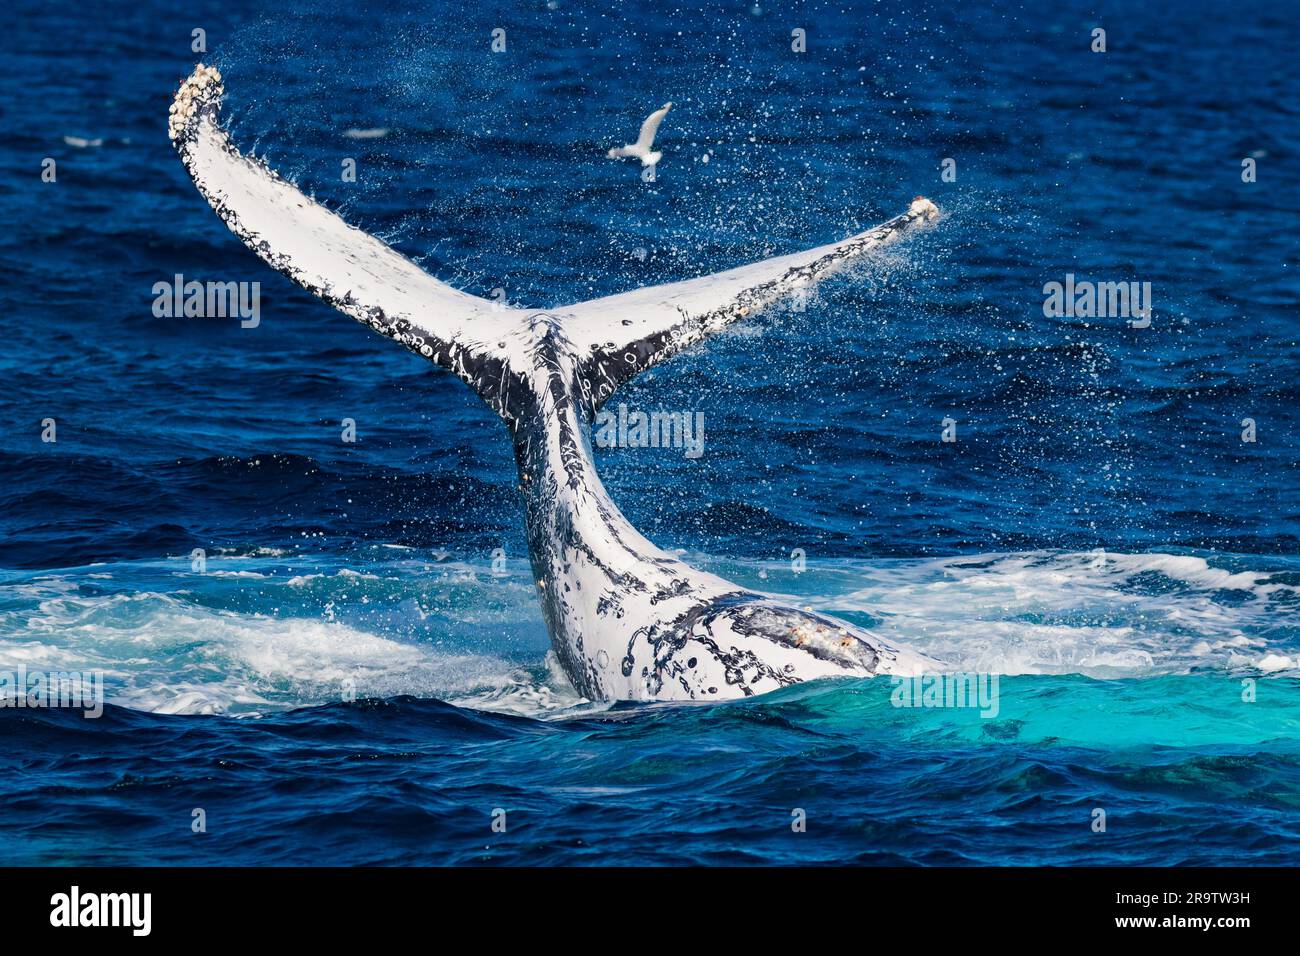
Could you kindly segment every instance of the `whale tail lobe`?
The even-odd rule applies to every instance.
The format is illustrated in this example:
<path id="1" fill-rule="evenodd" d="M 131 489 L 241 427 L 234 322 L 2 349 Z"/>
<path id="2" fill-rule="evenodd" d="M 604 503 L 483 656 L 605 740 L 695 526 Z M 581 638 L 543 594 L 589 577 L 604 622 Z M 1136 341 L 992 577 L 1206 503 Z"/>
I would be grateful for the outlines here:
<path id="1" fill-rule="evenodd" d="M 537 310 L 521 310 L 465 293 L 445 284 L 378 239 L 350 225 L 254 157 L 239 153 L 219 121 L 223 83 L 219 71 L 200 64 L 180 86 L 170 111 L 169 133 L 195 186 L 231 230 L 264 261 L 334 307 L 459 376 L 509 423 L 517 412 L 513 402 L 535 382 L 539 364 L 550 360 L 537 349 Z M 938 217 L 938 209 L 926 199 L 916 198 L 904 214 L 840 242 L 685 281 L 640 289 L 545 312 L 547 323 L 557 326 L 577 380 L 571 384 L 583 409 L 592 415 L 615 389 L 641 371 L 668 358 L 729 324 L 803 291 L 831 272 Z"/>

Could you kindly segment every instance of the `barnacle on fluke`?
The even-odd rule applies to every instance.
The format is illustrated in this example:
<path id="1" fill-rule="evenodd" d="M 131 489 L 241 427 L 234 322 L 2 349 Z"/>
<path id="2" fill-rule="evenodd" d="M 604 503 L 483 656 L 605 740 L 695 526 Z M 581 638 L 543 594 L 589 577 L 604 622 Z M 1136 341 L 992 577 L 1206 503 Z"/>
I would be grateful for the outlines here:
<path id="1" fill-rule="evenodd" d="M 203 105 L 210 104 L 215 109 L 224 91 L 220 72 L 215 68 L 198 64 L 192 75 L 182 82 L 169 109 L 169 121 L 168 132 L 170 140 L 177 141 L 193 128 L 193 122 Z"/>

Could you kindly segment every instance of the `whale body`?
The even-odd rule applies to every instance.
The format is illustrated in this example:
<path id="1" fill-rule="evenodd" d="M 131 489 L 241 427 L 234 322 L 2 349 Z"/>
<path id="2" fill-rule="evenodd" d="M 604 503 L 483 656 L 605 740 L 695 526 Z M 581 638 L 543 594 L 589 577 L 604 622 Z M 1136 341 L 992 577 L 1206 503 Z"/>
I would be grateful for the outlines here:
<path id="1" fill-rule="evenodd" d="M 254 157 L 240 154 L 220 124 L 221 75 L 201 64 L 181 85 L 171 109 L 169 133 L 194 184 L 229 228 L 268 264 L 339 310 L 462 378 L 502 419 L 512 436 L 523 498 L 531 566 L 554 653 L 577 690 L 592 700 L 714 700 L 759 694 L 801 681 L 832 676 L 917 675 L 937 666 L 935 661 L 841 620 L 792 606 L 691 567 L 646 540 L 625 518 L 605 490 L 594 468 L 589 436 L 591 422 L 607 398 L 625 381 L 733 322 L 795 295 L 842 266 L 938 218 L 937 207 L 919 196 L 902 215 L 840 242 L 683 282 L 645 288 L 548 311 L 506 307 L 449 287 L 380 241 L 343 221 Z"/>

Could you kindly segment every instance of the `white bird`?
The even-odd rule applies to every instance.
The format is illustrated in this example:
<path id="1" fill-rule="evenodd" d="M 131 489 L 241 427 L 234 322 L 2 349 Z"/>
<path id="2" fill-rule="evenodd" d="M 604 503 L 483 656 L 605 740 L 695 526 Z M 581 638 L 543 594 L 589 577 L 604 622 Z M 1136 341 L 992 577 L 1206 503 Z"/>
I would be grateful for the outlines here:
<path id="1" fill-rule="evenodd" d="M 643 123 L 637 141 L 633 144 L 628 144 L 621 147 L 610 149 L 607 154 L 608 158 L 615 159 L 630 157 L 639 158 L 643 166 L 654 166 L 662 157 L 662 152 L 651 149 L 657 131 L 663 119 L 673 104 L 669 101 L 663 107 L 649 115 Z"/>

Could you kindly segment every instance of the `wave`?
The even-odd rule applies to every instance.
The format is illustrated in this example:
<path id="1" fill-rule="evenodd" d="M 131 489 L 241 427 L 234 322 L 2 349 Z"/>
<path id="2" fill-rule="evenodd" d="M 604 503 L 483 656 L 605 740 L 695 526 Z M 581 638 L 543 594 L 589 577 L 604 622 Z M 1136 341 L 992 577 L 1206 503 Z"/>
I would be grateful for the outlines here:
<path id="1" fill-rule="evenodd" d="M 544 718 L 572 717 L 593 708 L 573 691 L 551 659 L 526 560 L 462 560 L 405 549 L 371 548 L 348 565 L 270 550 L 210 555 L 204 573 L 191 570 L 188 559 L 102 564 L 53 572 L 1 572 L 7 595 L 0 603 L 0 669 L 102 670 L 110 703 L 158 713 L 255 715 L 358 698 L 429 697 L 472 708 Z M 1291 674 L 1300 671 L 1300 565 L 1292 559 L 1095 551 L 1008 553 L 942 559 L 812 562 L 799 572 L 786 563 L 722 561 L 698 554 L 689 559 L 743 584 L 858 623 L 942 660 L 949 670 L 1004 675 L 1078 675 L 1105 680 L 1208 673 L 1226 676 Z"/>
<path id="2" fill-rule="evenodd" d="M 1243 704 L 1235 681 L 1204 674 L 1103 682 L 1079 676 L 1003 679 L 997 719 L 982 719 L 975 710 L 897 708 L 884 681 L 821 681 L 720 705 L 624 705 L 563 720 L 541 721 L 404 696 L 304 708 L 255 720 L 212 720 L 107 707 L 101 719 L 88 722 L 73 712 L 0 710 L 12 772 L 0 775 L 0 796 L 6 807 L 0 843 L 18 863 L 94 863 L 393 864 L 767 863 L 1152 865 L 1289 864 L 1295 861 L 1300 787 L 1300 683 L 1289 677 L 1260 681 L 1258 702 Z M 220 823 L 205 840 L 189 836 L 188 807 L 203 807 Z M 1098 806 L 1111 816 L 1118 838 L 1099 841 L 1088 824 Z M 801 808 L 812 822 L 804 839 L 789 840 L 789 821 Z M 511 838 L 490 833 L 495 808 L 508 808 Z"/>

